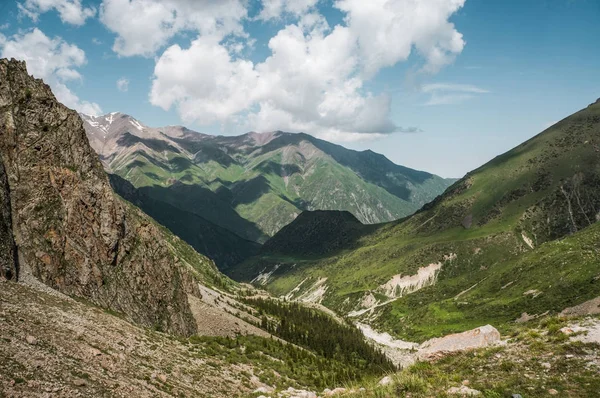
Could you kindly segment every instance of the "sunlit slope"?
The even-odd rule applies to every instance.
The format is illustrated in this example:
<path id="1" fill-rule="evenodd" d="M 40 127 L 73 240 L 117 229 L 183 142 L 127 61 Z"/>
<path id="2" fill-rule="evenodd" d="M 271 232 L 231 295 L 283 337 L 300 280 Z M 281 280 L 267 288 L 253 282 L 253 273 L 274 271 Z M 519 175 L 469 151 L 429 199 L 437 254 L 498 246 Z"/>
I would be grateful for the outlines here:
<path id="1" fill-rule="evenodd" d="M 350 212 L 364 223 L 375 223 L 394 220 L 412 213 L 445 190 L 453 182 L 428 173 L 410 169 L 395 164 L 383 156 L 370 151 L 353 151 L 308 135 L 279 132 L 250 133 L 235 137 L 213 136 L 194 132 L 179 126 L 152 128 L 144 125 L 130 116 L 118 112 L 98 117 L 83 116 L 90 143 L 99 154 L 107 171 L 127 180 L 150 196 L 203 218 L 228 230 L 245 239 L 262 242 L 288 224 L 303 210 L 341 210 Z"/>
<path id="2" fill-rule="evenodd" d="M 469 174 L 450 188 L 441 196 L 408 219 L 381 225 L 333 251 L 318 257 L 277 252 L 265 253 L 237 267 L 234 278 L 251 280 L 260 273 L 266 274 L 278 265 L 265 286 L 274 293 L 284 295 L 297 288 L 291 296 L 300 297 L 312 289 L 320 289 L 318 300 L 339 312 L 370 320 L 402 335 L 417 339 L 480 325 L 486 322 L 503 322 L 519 318 L 524 311 L 530 315 L 559 310 L 599 295 L 597 283 L 600 275 L 597 222 L 600 217 L 600 101 L 558 123 L 544 132 Z M 289 236 L 291 240 L 302 242 L 302 236 Z"/>

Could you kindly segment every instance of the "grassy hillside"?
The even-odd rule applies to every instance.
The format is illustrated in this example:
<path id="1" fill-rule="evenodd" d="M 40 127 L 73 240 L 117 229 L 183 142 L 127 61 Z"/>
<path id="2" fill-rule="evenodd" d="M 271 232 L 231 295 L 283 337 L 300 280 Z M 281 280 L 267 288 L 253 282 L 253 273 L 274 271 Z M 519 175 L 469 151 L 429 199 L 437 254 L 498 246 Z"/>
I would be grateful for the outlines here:
<path id="1" fill-rule="evenodd" d="M 394 220 L 412 213 L 446 189 L 453 182 L 434 175 L 396 165 L 383 156 L 370 151 L 358 152 L 317 139 L 309 135 L 278 132 L 260 134 L 251 133 L 236 137 L 213 136 L 201 134 L 179 127 L 152 128 L 144 126 L 129 116 L 117 113 L 96 118 L 85 116 L 87 133 L 92 145 L 100 155 L 107 170 L 130 182 L 147 196 L 194 214 L 224 228 L 245 239 L 261 243 L 292 221 L 304 210 L 347 210 L 364 223 L 375 223 Z"/>
<path id="2" fill-rule="evenodd" d="M 352 314 L 404 337 L 419 340 L 492 322 L 499 326 L 520 317 L 524 311 L 531 315 L 557 311 L 600 295 L 600 255 L 598 222 L 600 215 L 600 101 L 552 126 L 544 132 L 469 174 L 450 188 L 441 196 L 408 219 L 380 225 L 356 238 L 352 243 L 317 258 L 290 253 L 268 254 L 239 265 L 231 275 L 242 280 L 252 280 L 256 275 L 274 270 L 266 284 L 267 289 L 278 295 L 286 295 L 296 288 L 292 295 L 298 298 L 320 281 L 325 292 L 319 299 L 327 306 L 343 314 Z M 295 236 L 301 243 L 303 236 Z"/>

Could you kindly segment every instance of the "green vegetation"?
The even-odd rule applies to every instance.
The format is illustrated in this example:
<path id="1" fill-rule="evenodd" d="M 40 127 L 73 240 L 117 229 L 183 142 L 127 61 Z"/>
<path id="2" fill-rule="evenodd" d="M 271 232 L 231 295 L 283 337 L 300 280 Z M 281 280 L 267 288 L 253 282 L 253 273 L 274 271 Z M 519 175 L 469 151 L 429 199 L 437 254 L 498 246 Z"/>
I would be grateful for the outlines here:
<path id="1" fill-rule="evenodd" d="M 365 375 L 356 367 L 337 359 L 330 359 L 277 339 L 269 339 L 250 335 L 233 338 L 221 337 L 194 336 L 188 340 L 193 345 L 189 348 L 196 356 L 210 360 L 221 359 L 230 364 L 247 364 L 259 369 L 256 375 L 262 382 L 278 389 L 283 390 L 289 387 L 315 389 L 320 391 L 325 388 L 337 385 L 346 385 L 364 380 Z"/>
<path id="2" fill-rule="evenodd" d="M 387 371 L 393 371 L 395 367 L 384 354 L 366 342 L 361 332 L 354 326 L 340 323 L 322 312 L 308 308 L 298 303 L 283 303 L 279 301 L 270 299 L 246 299 L 246 303 L 257 308 L 264 313 L 261 324 L 262 328 L 275 335 L 287 341 L 308 349 L 325 358 L 345 363 L 347 367 L 352 368 L 364 375 L 378 375 Z"/>
<path id="3" fill-rule="evenodd" d="M 416 214 L 406 219 L 377 226 L 362 232 L 331 252 L 303 254 L 289 249 L 266 252 L 235 267 L 228 273 L 240 280 L 252 280 L 257 274 L 271 271 L 278 267 L 264 287 L 276 295 L 285 295 L 299 286 L 302 291 L 321 278 L 327 278 L 323 304 L 343 315 L 358 309 L 366 293 L 373 293 L 380 303 L 389 300 L 379 287 L 396 275 L 415 275 L 420 267 L 442 262 L 442 267 L 435 284 L 400 298 L 368 314 L 375 326 L 407 340 L 418 341 L 491 323 L 501 329 L 524 314 L 537 315 L 547 312 L 555 313 L 600 295 L 600 226 L 596 223 L 600 218 L 600 102 L 571 116 L 523 144 L 469 174 Z M 301 245 L 306 235 L 291 234 L 278 247 Z M 289 231 L 305 231 L 302 225 L 291 224 Z M 327 234 L 322 234 L 320 239 L 327 240 Z M 319 230 L 310 233 L 319 236 Z"/>
<path id="4" fill-rule="evenodd" d="M 147 205 L 151 210 L 164 203 L 226 229 L 243 239 L 261 243 L 285 226 L 304 210 L 347 210 L 367 224 L 393 220 L 412 213 L 447 188 L 453 182 L 433 175 L 396 165 L 383 156 L 369 151 L 360 152 L 349 150 L 305 134 L 292 134 L 279 132 L 263 136 L 252 133 L 236 137 L 219 137 L 197 134 L 183 130 L 183 136 L 169 136 L 163 133 L 161 139 L 139 137 L 127 131 L 121 134 L 115 156 L 111 156 L 109 164 L 111 172 L 128 181 L 144 195 L 157 201 Z M 181 236 L 180 225 L 186 223 L 182 219 L 172 231 Z M 200 245 L 189 242 L 202 252 Z M 135 145 L 140 149 L 133 151 L 128 150 Z"/>
<path id="5" fill-rule="evenodd" d="M 419 362 L 397 374 L 391 375 L 392 383 L 386 386 L 374 385 L 368 387 L 364 393 L 350 395 L 365 397 L 387 397 L 391 396 L 406 397 L 447 397 L 449 389 L 466 384 L 471 388 L 481 392 L 481 396 L 487 398 L 510 397 L 514 394 L 519 394 L 525 398 L 547 397 L 553 395 L 567 397 L 596 397 L 600 388 L 600 380 L 597 376 L 598 366 L 597 359 L 600 352 L 600 345 L 571 341 L 556 328 L 566 326 L 565 320 L 557 318 L 545 318 L 534 324 L 512 326 L 509 331 L 511 338 L 507 345 L 448 355 L 435 362 Z"/>

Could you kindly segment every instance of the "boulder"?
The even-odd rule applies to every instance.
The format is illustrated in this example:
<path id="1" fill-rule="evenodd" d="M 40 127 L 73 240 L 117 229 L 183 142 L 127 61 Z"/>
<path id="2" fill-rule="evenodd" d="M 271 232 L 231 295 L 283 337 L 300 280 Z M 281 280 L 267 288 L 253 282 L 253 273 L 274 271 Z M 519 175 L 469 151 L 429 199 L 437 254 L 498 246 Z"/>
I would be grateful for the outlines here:
<path id="1" fill-rule="evenodd" d="M 453 387 L 447 390 L 447 394 L 452 395 L 458 395 L 467 397 L 480 396 L 481 392 L 463 385 L 464 386 L 458 387 Z"/>
<path id="2" fill-rule="evenodd" d="M 490 325 L 486 325 L 472 330 L 461 333 L 453 334 L 440 338 L 434 338 L 423 343 L 420 348 L 418 355 L 420 359 L 432 359 L 441 355 L 452 352 L 472 350 L 489 346 L 494 345 L 500 342 L 500 334 L 497 329 Z"/>
<path id="3" fill-rule="evenodd" d="M 384 386 L 389 385 L 392 381 L 391 377 L 390 376 L 386 376 L 380 380 L 378 384 Z"/>

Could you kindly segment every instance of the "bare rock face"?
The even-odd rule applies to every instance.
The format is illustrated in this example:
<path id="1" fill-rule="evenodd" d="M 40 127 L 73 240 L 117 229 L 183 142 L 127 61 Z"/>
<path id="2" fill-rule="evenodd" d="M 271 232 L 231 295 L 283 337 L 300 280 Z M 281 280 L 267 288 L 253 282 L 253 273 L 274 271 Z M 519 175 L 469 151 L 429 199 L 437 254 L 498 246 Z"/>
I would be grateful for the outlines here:
<path id="1" fill-rule="evenodd" d="M 486 325 L 466 332 L 448 335 L 441 338 L 434 338 L 423 343 L 420 347 L 418 355 L 421 359 L 433 359 L 444 354 L 453 352 L 470 350 L 487 347 L 491 345 L 499 343 L 501 336 L 497 329 L 490 325 Z"/>
<path id="2" fill-rule="evenodd" d="M 0 158 L 0 278 L 11 280 L 16 280 L 17 276 L 17 261 L 16 250 L 12 233 L 12 229 L 10 197 L 9 187 L 1 156 Z"/>
<path id="3" fill-rule="evenodd" d="M 189 335 L 197 330 L 187 300 L 187 293 L 199 294 L 190 272 L 179 261 L 165 241 L 161 231 L 144 215 L 125 205 L 114 194 L 97 156 L 90 146 L 78 114 L 59 103 L 45 83 L 28 75 L 24 62 L 2 59 L 0 63 L 0 157 L 5 171 L 9 195 L 8 202 L 0 168 L 0 237 L 10 225 L 6 220 L 6 205 L 11 206 L 13 236 L 18 249 L 19 266 L 27 269 L 43 283 L 66 294 L 84 297 L 99 305 L 127 314 L 134 321 L 178 334 Z M 0 257 L 3 277 L 16 275 L 16 262 Z"/>

